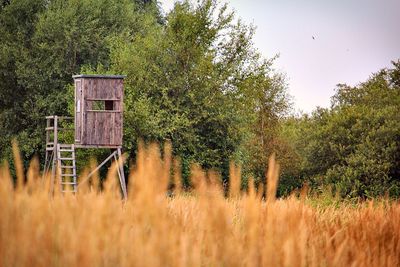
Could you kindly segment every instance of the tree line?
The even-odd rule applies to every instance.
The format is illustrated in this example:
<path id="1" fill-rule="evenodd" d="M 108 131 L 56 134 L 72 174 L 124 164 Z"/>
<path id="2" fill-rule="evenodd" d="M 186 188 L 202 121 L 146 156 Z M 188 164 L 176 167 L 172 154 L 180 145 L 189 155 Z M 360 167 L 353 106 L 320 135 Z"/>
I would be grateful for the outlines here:
<path id="1" fill-rule="evenodd" d="M 338 84 L 335 95 L 331 98 L 331 108 L 318 108 L 310 115 L 306 115 L 286 118 L 283 124 L 281 134 L 293 149 L 295 159 L 287 179 L 291 179 L 294 174 L 303 182 L 309 183 L 314 188 L 325 188 L 329 186 L 335 192 L 343 196 L 356 198 L 360 197 L 367 198 L 387 195 L 393 197 L 400 197 L 400 60 L 392 61 L 392 67 L 383 69 L 371 75 L 369 79 L 356 86 L 351 86 L 344 84 Z"/>
<path id="2" fill-rule="evenodd" d="M 12 162 L 10 140 L 17 138 L 26 163 L 35 155 L 42 159 L 44 152 L 44 117 L 51 114 L 73 115 L 73 99 L 72 74 L 85 73 L 125 74 L 124 148 L 134 160 L 140 139 L 146 143 L 171 141 L 174 155 L 180 158 L 185 185 L 189 186 L 190 165 L 195 162 L 204 168 L 218 171 L 225 182 L 228 178 L 229 162 L 235 162 L 243 166 L 243 188 L 247 183 L 247 179 L 253 177 L 257 183 L 263 180 L 268 157 L 275 152 L 282 166 L 281 195 L 287 194 L 307 182 L 317 190 L 329 184 L 347 196 L 374 196 L 389 192 L 393 195 L 399 195 L 399 129 L 397 109 L 399 104 L 399 63 L 394 62 L 394 69 L 383 70 L 355 88 L 340 84 L 330 109 L 318 109 L 312 115 L 294 116 L 291 111 L 292 105 L 284 75 L 273 69 L 274 57 L 264 60 L 253 44 L 254 26 L 243 23 L 228 6 L 213 0 L 203 0 L 196 3 L 185 1 L 176 3 L 171 11 L 165 14 L 155 0 L 16 0 L 1 2 L 0 14 L 0 158 Z M 82 158 L 87 158 L 88 153 L 101 159 L 103 151 L 80 152 Z"/>

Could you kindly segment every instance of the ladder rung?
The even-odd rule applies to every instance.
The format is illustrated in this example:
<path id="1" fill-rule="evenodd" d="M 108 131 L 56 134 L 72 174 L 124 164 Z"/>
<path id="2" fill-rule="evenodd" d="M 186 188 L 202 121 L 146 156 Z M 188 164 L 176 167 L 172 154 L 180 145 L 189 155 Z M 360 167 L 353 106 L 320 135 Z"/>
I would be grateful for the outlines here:
<path id="1" fill-rule="evenodd" d="M 72 131 L 75 129 L 73 128 L 65 128 L 57 127 L 57 130 L 60 131 Z M 54 127 L 46 127 L 45 130 L 48 131 L 54 131 Z"/>
<path id="2" fill-rule="evenodd" d="M 54 149 L 54 147 L 46 147 L 46 151 L 53 151 Z"/>
<path id="3" fill-rule="evenodd" d="M 57 143 L 57 156 L 58 164 L 60 168 L 60 183 L 62 187 L 61 190 L 64 193 L 77 193 L 77 186 L 75 168 L 75 149 L 74 144 L 61 144 Z M 66 169 L 71 169 L 72 173 L 66 171 Z M 72 161 L 70 162 L 64 162 L 62 161 Z M 65 164 L 66 165 L 62 165 L 62 163 Z M 65 173 L 63 173 L 63 169 Z"/>
<path id="4" fill-rule="evenodd" d="M 59 144 L 58 143 L 59 147 L 65 148 L 69 148 L 73 146 L 73 144 Z"/>

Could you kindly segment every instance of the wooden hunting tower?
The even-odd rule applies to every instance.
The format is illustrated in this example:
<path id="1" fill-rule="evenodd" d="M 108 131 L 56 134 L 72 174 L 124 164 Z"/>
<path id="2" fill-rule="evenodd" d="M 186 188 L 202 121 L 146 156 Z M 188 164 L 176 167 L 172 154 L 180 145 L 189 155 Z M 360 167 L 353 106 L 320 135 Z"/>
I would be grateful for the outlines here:
<path id="1" fill-rule="evenodd" d="M 75 144 L 80 146 L 95 147 L 107 147 L 114 148 L 122 145 L 123 125 L 123 80 L 125 76 L 109 75 L 74 75 L 75 93 Z"/>
<path id="2" fill-rule="evenodd" d="M 54 193 L 54 186 L 57 180 L 59 182 L 61 192 L 77 192 L 79 185 L 85 182 L 104 165 L 109 161 L 114 160 L 117 164 L 117 170 L 123 196 L 126 200 L 127 194 L 123 165 L 122 148 L 123 124 L 123 81 L 126 76 L 118 75 L 73 75 L 75 90 L 75 106 L 74 117 L 55 116 L 46 116 L 46 150 L 44 172 L 45 176 L 51 169 L 51 186 L 50 191 Z M 78 184 L 77 177 L 75 151 L 76 148 L 102 148 L 114 150 L 109 156 L 85 177 Z M 74 131 L 74 142 L 66 141 L 64 131 Z"/>

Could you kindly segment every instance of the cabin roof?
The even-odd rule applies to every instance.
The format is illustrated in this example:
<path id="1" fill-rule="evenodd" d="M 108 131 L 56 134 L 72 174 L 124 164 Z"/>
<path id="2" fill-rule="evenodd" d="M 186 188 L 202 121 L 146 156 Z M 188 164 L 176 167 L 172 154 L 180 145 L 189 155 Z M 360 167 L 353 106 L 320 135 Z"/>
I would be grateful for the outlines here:
<path id="1" fill-rule="evenodd" d="M 75 79 L 78 78 L 93 78 L 110 79 L 123 79 L 127 76 L 125 75 L 107 75 L 89 74 L 78 74 L 80 75 L 75 75 L 71 76 Z"/>

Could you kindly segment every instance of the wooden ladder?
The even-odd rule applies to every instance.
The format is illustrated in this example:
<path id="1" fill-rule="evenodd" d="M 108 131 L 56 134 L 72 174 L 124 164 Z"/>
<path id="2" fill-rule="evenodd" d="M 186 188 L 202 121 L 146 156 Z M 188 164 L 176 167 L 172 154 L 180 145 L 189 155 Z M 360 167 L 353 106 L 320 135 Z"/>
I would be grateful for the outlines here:
<path id="1" fill-rule="evenodd" d="M 77 191 L 76 163 L 75 152 L 75 144 L 57 144 L 57 162 L 59 179 L 60 179 L 61 192 L 72 192 L 76 193 Z"/>

